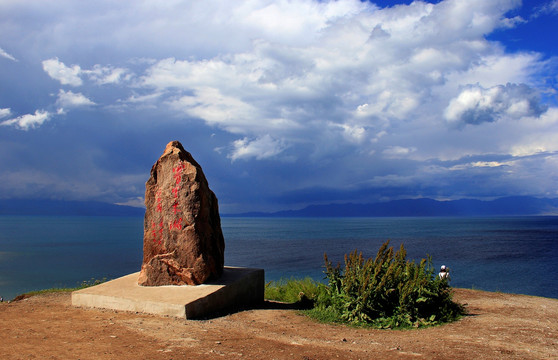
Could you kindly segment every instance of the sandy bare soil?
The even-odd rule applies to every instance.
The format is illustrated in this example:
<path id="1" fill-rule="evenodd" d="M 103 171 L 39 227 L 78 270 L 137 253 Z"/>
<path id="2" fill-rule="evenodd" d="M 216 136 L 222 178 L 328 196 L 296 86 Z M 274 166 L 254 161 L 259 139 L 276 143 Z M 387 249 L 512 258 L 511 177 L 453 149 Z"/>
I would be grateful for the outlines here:
<path id="1" fill-rule="evenodd" d="M 357 329 L 345 326 L 318 324 L 292 310 L 268 308 L 240 312 L 208 320 L 188 320 L 106 310 L 73 308 L 70 303 L 70 294 L 56 294 L 36 296 L 16 302 L 0 304 L 0 359 L 301 359 L 538 359 L 558 359 L 558 300 L 525 296 L 457 289 L 454 299 L 466 305 L 470 314 L 458 322 L 438 327 L 404 331 Z"/>

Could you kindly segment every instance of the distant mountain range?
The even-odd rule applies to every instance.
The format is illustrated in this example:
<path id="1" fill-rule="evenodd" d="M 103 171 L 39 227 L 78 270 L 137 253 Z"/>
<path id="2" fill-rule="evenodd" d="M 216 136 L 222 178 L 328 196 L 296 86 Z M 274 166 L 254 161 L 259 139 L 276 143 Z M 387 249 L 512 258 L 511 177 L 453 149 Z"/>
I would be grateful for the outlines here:
<path id="1" fill-rule="evenodd" d="M 309 206 L 299 210 L 291 210 L 275 212 L 251 212 L 236 214 L 221 214 L 222 217 L 394 217 L 425 216 L 487 216 L 536 215 L 558 215 L 558 199 L 541 198 L 518 196 L 501 198 L 491 201 L 486 201 L 466 199 L 447 201 L 439 201 L 431 199 L 412 199 L 366 204 L 347 203 L 343 204 L 315 205 Z M 4 199 L 0 201 L 0 215 L 41 215 L 64 216 L 143 216 L 146 209 L 100 202 L 84 201 L 77 201 Z"/>
<path id="2" fill-rule="evenodd" d="M 0 202 L 0 215 L 31 215 L 72 216 L 144 216 L 145 209 L 135 207 L 112 204 L 100 202 L 84 201 L 37 200 L 21 199 L 13 199 L 9 200 L 3 199 Z"/>
<path id="3" fill-rule="evenodd" d="M 539 215 L 558 215 L 558 199 L 538 198 L 532 197 L 519 196 L 515 197 L 506 197 L 490 201 L 486 201 L 467 199 L 447 201 L 439 201 L 425 198 L 419 199 L 396 200 L 387 202 L 363 204 L 348 203 L 344 204 L 312 205 L 299 210 L 292 210 L 269 213 L 255 212 L 221 215 L 225 216 L 252 217 L 398 217 L 421 216 L 484 216 Z"/>

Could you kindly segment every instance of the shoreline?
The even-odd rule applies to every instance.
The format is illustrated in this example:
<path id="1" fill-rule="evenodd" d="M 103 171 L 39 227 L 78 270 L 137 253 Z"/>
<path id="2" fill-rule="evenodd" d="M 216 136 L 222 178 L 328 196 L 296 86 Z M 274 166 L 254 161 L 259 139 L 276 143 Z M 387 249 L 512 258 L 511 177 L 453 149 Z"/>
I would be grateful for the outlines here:
<path id="1" fill-rule="evenodd" d="M 21 293 L 17 295 L 10 299 L 8 299 L 1 294 L 4 303 L 9 303 L 22 300 L 31 297 L 54 293 L 70 293 L 77 290 L 84 288 L 82 287 L 76 287 L 74 288 L 49 288 L 38 290 L 34 290 L 27 292 Z M 525 296 L 558 301 L 558 298 L 554 298 L 552 297 L 518 293 L 499 291 L 495 291 L 472 288 L 452 287 L 452 290 L 457 291 L 476 291 L 486 293 L 502 294 L 516 296 Z M 107 279 L 104 281 L 108 281 L 112 279 Z M 266 283 L 270 282 L 266 280 Z"/>

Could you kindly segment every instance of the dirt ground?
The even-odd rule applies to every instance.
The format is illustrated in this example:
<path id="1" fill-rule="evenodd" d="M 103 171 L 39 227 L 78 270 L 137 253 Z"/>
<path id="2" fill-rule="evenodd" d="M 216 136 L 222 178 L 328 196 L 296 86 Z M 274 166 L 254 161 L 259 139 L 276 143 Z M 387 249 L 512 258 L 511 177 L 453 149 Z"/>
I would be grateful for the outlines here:
<path id="1" fill-rule="evenodd" d="M 405 331 L 358 329 L 344 326 L 315 323 L 294 310 L 278 309 L 269 303 L 265 308 L 240 312 L 208 320 L 190 320 L 98 309 L 84 309 L 72 307 L 69 293 L 42 295 L 15 302 L 0 304 L 0 359 L 259 359 L 442 359 L 558 359 L 558 300 L 460 289 L 456 289 L 455 300 L 467 305 L 469 315 L 457 322 L 439 327 Z"/>

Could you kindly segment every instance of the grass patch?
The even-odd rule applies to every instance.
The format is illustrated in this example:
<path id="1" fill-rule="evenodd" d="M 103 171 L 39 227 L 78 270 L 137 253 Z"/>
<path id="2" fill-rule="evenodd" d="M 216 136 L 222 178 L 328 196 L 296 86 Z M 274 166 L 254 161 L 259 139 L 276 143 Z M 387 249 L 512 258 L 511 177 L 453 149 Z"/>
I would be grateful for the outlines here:
<path id="1" fill-rule="evenodd" d="M 107 281 L 106 277 L 101 280 L 93 279 L 88 281 L 84 281 L 79 285 L 75 287 L 52 288 L 33 291 L 22 294 L 15 297 L 12 301 L 17 301 L 34 296 L 38 295 L 54 293 L 72 292 L 78 290 L 97 285 Z"/>
<path id="2" fill-rule="evenodd" d="M 265 299 L 289 303 L 296 303 L 301 301 L 304 299 L 315 299 L 320 291 L 319 288 L 325 286 L 309 277 L 302 279 L 297 279 L 293 278 L 287 279 L 282 279 L 275 281 L 268 282 L 265 287 Z"/>

